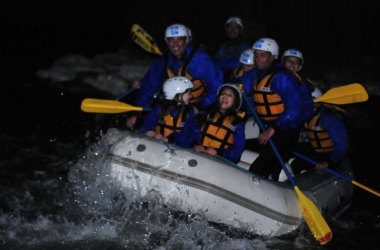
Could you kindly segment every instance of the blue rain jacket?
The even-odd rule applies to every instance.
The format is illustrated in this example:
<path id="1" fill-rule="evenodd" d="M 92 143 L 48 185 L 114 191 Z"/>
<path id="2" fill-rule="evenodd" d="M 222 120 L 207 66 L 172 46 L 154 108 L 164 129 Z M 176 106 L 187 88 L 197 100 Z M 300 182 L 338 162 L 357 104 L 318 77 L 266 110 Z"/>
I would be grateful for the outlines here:
<path id="1" fill-rule="evenodd" d="M 214 60 L 217 66 L 224 72 L 233 71 L 239 66 L 241 62 L 239 61 L 240 59 L 241 54 L 247 49 L 252 48 L 252 45 L 247 42 L 248 41 L 239 40 L 235 42 L 227 42 L 222 44 L 219 48 Z"/>
<path id="2" fill-rule="evenodd" d="M 314 109 L 313 107 L 313 103 L 312 92 L 314 91 L 315 87 L 313 83 L 308 79 L 304 77 L 299 76 L 296 72 L 295 74 L 301 79 L 301 91 L 303 99 L 304 105 L 303 104 L 304 112 L 304 117 L 302 123 L 309 121 L 313 116 Z"/>
<path id="3" fill-rule="evenodd" d="M 215 102 L 218 88 L 224 83 L 223 74 L 209 56 L 209 55 L 200 49 L 198 49 L 195 53 L 187 68 L 189 73 L 193 78 L 202 79 L 207 85 L 207 94 L 199 101 L 200 105 L 204 108 Z M 166 79 L 166 74 L 165 61 L 166 53 L 158 58 L 154 64 L 150 68 L 140 83 L 140 89 L 139 94 L 135 102 L 135 106 L 142 107 L 149 107 L 154 100 L 154 96 L 161 92 L 164 83 Z M 185 62 L 193 48 L 193 46 L 186 46 L 186 57 L 179 59 L 174 57 L 172 53 L 168 50 L 168 65 L 177 72 Z"/>
<path id="4" fill-rule="evenodd" d="M 257 68 L 253 70 L 248 72 L 241 77 L 237 78 L 235 82 L 241 82 L 248 97 L 248 93 L 253 93 L 253 85 L 257 76 L 259 81 L 272 72 L 273 72 L 273 69 L 282 68 L 283 70 L 278 71 L 275 75 L 271 84 L 271 89 L 279 95 L 281 99 L 284 104 L 284 111 L 274 122 L 276 126 L 281 129 L 289 129 L 294 128 L 301 125 L 304 120 L 304 110 L 305 112 L 304 104 L 304 100 L 298 78 L 290 71 L 288 70 L 280 64 L 274 62 L 273 68 L 269 71 L 264 71 L 257 69 Z M 266 128 L 272 125 L 265 121 L 263 123 Z M 253 99 L 251 103 L 253 103 Z"/>

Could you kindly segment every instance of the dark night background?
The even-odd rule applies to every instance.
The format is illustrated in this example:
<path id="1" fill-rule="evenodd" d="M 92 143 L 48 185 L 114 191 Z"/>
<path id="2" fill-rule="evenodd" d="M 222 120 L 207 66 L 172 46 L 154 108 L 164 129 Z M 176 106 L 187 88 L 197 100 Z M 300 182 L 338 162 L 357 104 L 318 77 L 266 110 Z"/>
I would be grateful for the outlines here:
<path id="1" fill-rule="evenodd" d="M 378 50 L 378 43 L 380 35 L 380 24 L 377 11 L 377 4 L 373 1 L 303 1 L 299 0 L 289 1 L 266 1 L 262 0 L 250 1 L 237 0 L 233 1 L 166 1 L 112 1 L 106 2 L 62 1 L 46 3 L 26 2 L 22 4 L 11 1 L 3 1 L 1 11 L 1 52 L 2 68 L 12 80 L 16 77 L 33 77 L 36 70 L 49 67 L 54 60 L 68 53 L 77 53 L 91 58 L 96 54 L 115 51 L 122 46 L 138 50 L 138 46 L 132 43 L 129 32 L 133 24 L 137 23 L 151 34 L 162 50 L 166 47 L 162 36 L 167 26 L 176 22 L 185 24 L 192 30 L 195 43 L 203 43 L 210 55 L 214 55 L 219 44 L 225 39 L 224 24 L 229 16 L 239 16 L 244 20 L 246 38 L 252 42 L 261 37 L 272 37 L 279 43 L 281 55 L 285 49 L 293 47 L 300 49 L 305 57 L 304 73 L 314 80 L 326 80 L 325 76 L 335 71 L 339 73 L 348 69 L 358 74 L 363 73 L 377 80 Z M 19 68 L 28 69 L 21 74 L 17 72 Z"/>

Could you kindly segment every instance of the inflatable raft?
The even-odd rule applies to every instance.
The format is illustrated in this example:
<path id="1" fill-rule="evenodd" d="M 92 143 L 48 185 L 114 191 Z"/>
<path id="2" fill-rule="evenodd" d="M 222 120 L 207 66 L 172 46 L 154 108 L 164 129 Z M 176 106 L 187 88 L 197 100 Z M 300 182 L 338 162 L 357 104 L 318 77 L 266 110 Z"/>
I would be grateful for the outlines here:
<path id="1" fill-rule="evenodd" d="M 241 229 L 245 231 L 267 236 L 277 236 L 288 233 L 296 229 L 304 222 L 297 195 L 292 185 L 282 173 L 280 177 L 283 181 L 278 182 L 257 177 L 247 171 L 257 154 L 247 150 L 242 155 L 240 164 L 233 164 L 222 158 L 196 152 L 190 149 L 184 149 L 158 141 L 142 135 L 131 135 L 114 145 L 109 154 L 110 176 L 123 188 L 132 190 L 142 197 L 153 191 L 158 192 L 163 198 L 163 203 L 186 213 L 201 213 L 210 221 Z M 305 173 L 293 177 L 301 192 L 311 200 L 323 215 L 329 214 L 334 215 L 343 210 L 352 203 L 353 185 L 342 179 L 325 171 L 310 170 Z M 348 159 L 339 168 L 333 170 L 343 175 L 355 179 Z"/>

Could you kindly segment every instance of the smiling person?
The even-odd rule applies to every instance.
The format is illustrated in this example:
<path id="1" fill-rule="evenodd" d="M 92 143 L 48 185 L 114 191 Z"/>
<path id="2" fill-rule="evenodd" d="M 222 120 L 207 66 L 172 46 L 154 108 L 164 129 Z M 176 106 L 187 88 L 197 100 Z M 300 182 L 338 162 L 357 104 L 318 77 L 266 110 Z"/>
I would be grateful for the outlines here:
<path id="1" fill-rule="evenodd" d="M 282 166 L 276 156 L 275 152 L 268 141 L 271 138 L 283 161 L 286 162 L 290 157 L 293 151 L 297 145 L 304 114 L 303 101 L 301 90 L 298 79 L 295 75 L 280 64 L 276 62 L 279 54 L 279 47 L 276 41 L 270 38 L 263 38 L 256 41 L 253 46 L 255 66 L 258 70 L 250 74 L 250 76 L 239 80 L 248 81 L 244 85 L 252 84 L 253 90 L 253 101 L 258 115 L 263 122 L 266 131 L 261 131 L 258 140 L 260 147 L 260 151 L 259 155 L 251 165 L 249 171 L 267 178 L 271 176 L 273 180 L 277 180 L 282 168 Z"/>
<path id="2" fill-rule="evenodd" d="M 190 101 L 192 97 L 191 91 L 194 85 L 188 78 L 179 76 L 180 77 L 172 77 L 165 81 L 163 88 L 163 92 L 165 96 L 165 99 L 162 103 L 156 104 L 154 108 L 148 114 L 143 123 L 142 129 L 140 131 L 148 136 L 156 139 L 160 139 L 165 142 L 175 143 L 177 145 L 183 147 L 190 147 L 189 141 L 193 140 L 189 137 L 191 134 L 191 129 L 197 126 L 194 117 L 196 113 Z"/>
<path id="3" fill-rule="evenodd" d="M 238 17 L 229 17 L 225 24 L 225 30 L 227 37 L 227 41 L 221 44 L 214 58 L 214 60 L 219 68 L 223 71 L 227 83 L 231 74 L 240 64 L 239 59 L 242 53 L 246 50 L 251 48 L 251 43 L 245 40 L 243 36 L 244 32 L 242 19 Z"/>
<path id="4" fill-rule="evenodd" d="M 238 163 L 245 147 L 245 137 L 243 125 L 237 113 L 242 104 L 242 94 L 237 86 L 233 84 L 225 84 L 219 88 L 217 95 L 217 102 L 208 109 L 204 115 L 199 119 L 200 129 L 196 131 L 199 135 L 197 140 L 193 141 L 192 145 L 197 152 L 203 152 L 212 155 L 219 155 L 232 162 Z"/>
<path id="5" fill-rule="evenodd" d="M 313 82 L 300 74 L 300 70 L 302 69 L 304 62 L 303 56 L 302 52 L 296 49 L 289 49 L 284 52 L 282 57 L 281 62 L 286 68 L 293 72 L 298 79 L 301 86 L 301 90 L 304 102 L 309 104 L 304 104 L 304 122 L 308 122 L 313 116 L 313 111 L 312 94 L 315 90 L 315 86 Z"/>
<path id="6" fill-rule="evenodd" d="M 166 79 L 175 76 L 182 76 L 186 77 L 192 81 L 194 85 L 191 92 L 192 96 L 190 101 L 198 110 L 202 110 L 211 104 L 215 102 L 215 98 L 218 88 L 224 83 L 223 78 L 223 74 L 212 60 L 207 53 L 195 46 L 188 45 L 189 41 L 188 28 L 181 24 L 174 24 L 167 27 L 165 34 L 165 40 L 168 46 L 168 51 L 158 58 L 150 68 L 144 77 L 140 82 L 140 91 L 134 105 L 140 107 L 148 107 L 153 104 L 155 97 L 159 95 Z M 142 114 L 137 112 L 128 119 L 126 124 L 128 128 L 133 129 L 137 121 L 137 117 Z"/>

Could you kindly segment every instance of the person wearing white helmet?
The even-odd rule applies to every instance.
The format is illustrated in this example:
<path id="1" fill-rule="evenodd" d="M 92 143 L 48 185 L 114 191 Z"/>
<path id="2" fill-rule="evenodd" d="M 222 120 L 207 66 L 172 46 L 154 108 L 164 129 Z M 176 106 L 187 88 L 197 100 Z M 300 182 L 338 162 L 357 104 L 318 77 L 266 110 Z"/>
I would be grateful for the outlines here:
<path id="1" fill-rule="evenodd" d="M 162 91 L 163 84 L 166 79 L 176 76 L 184 76 L 188 78 L 193 82 L 194 86 L 192 90 L 192 97 L 191 101 L 199 111 L 215 102 L 216 93 L 219 87 L 224 83 L 223 74 L 206 52 L 200 49 L 196 46 L 188 45 L 189 39 L 188 28 L 181 24 L 174 24 L 167 27 L 165 34 L 165 40 L 168 46 L 168 51 L 158 58 L 151 67 L 140 82 L 140 90 L 134 105 L 140 107 L 148 107 L 154 103 L 156 96 L 163 96 L 158 94 Z M 129 119 L 128 117 L 126 124 L 128 128 L 133 129 L 137 121 L 137 116 L 142 112 L 135 112 Z"/>
<path id="2" fill-rule="evenodd" d="M 271 139 L 282 159 L 285 163 L 290 157 L 292 152 L 297 145 L 304 111 L 302 96 L 298 80 L 293 73 L 288 70 L 276 61 L 279 55 L 279 47 L 276 41 L 271 38 L 261 38 L 255 42 L 253 46 L 255 69 L 243 75 L 237 82 L 244 84 L 244 89 L 252 92 L 253 101 L 256 110 L 250 110 L 257 113 L 264 125 L 266 131 L 262 131 L 257 139 L 260 146 L 260 154 L 251 165 L 249 171 L 267 178 L 271 175 L 273 180 L 278 180 L 282 167 L 273 149 L 268 140 Z M 252 91 L 246 86 L 252 85 Z"/>
<path id="3" fill-rule="evenodd" d="M 301 88 L 302 95 L 304 103 L 304 123 L 310 120 L 313 114 L 312 92 L 314 91 L 315 87 L 314 83 L 309 79 L 303 76 L 300 72 L 303 66 L 304 60 L 302 52 L 296 49 L 292 48 L 285 51 L 281 59 L 281 63 L 288 69 L 293 72 L 296 77 L 298 78 Z"/>
<path id="4" fill-rule="evenodd" d="M 239 87 L 232 83 L 228 83 L 220 87 L 217 94 L 217 102 L 206 111 L 199 120 L 200 129 L 195 130 L 199 138 L 191 143 L 197 152 L 203 152 L 212 155 L 219 155 L 232 162 L 238 163 L 245 147 L 245 135 L 243 125 L 240 118 L 237 114 L 242 104 L 243 97 Z"/>
<path id="5" fill-rule="evenodd" d="M 281 63 L 286 67 L 293 72 L 299 72 L 302 68 L 304 61 L 302 52 L 296 49 L 289 49 L 285 51 L 281 59 Z"/>
<path id="6" fill-rule="evenodd" d="M 215 62 L 225 75 L 225 78 L 228 82 L 230 74 L 240 65 L 239 59 L 241 54 L 247 49 L 251 48 L 251 43 L 244 39 L 243 34 L 243 22 L 241 18 L 237 17 L 229 17 L 225 24 L 225 29 L 228 40 L 221 44 L 214 58 Z"/>
<path id="7" fill-rule="evenodd" d="M 140 132 L 146 134 L 147 136 L 162 140 L 165 142 L 173 142 L 178 145 L 184 147 L 190 147 L 189 141 L 192 141 L 189 137 L 192 127 L 197 127 L 194 117 L 196 113 L 190 101 L 192 96 L 191 91 L 194 86 L 190 79 L 181 76 L 173 77 L 166 80 L 163 86 L 163 92 L 166 99 L 161 103 L 156 104 L 153 109 L 149 112 L 144 121 Z"/>
<path id="8" fill-rule="evenodd" d="M 165 32 L 165 40 L 167 43 L 172 54 L 176 57 L 180 57 L 184 52 L 186 48 L 186 46 L 189 42 L 188 28 L 185 26 L 181 24 L 176 24 L 168 27 Z"/>
<path id="9" fill-rule="evenodd" d="M 253 50 L 250 48 L 246 50 L 242 52 L 242 53 L 239 60 L 240 64 L 233 72 L 230 76 L 229 82 L 234 82 L 236 78 L 240 77 L 247 72 L 248 72 L 254 69 L 255 67 L 253 59 L 254 55 L 253 54 Z"/>
<path id="10" fill-rule="evenodd" d="M 312 97 L 313 99 L 317 99 L 321 97 L 323 94 L 321 90 L 319 88 L 315 87 L 314 91 L 312 93 Z"/>

